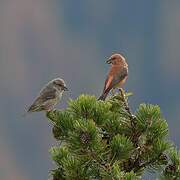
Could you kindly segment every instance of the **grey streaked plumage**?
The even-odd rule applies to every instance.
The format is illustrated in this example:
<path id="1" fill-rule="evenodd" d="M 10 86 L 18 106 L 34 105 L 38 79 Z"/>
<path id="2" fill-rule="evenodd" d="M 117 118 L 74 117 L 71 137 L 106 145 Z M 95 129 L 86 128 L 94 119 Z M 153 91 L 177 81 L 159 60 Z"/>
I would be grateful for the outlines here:
<path id="1" fill-rule="evenodd" d="M 29 113 L 34 112 L 38 112 L 43 111 L 47 112 L 51 110 L 57 103 L 61 98 L 63 92 L 68 90 L 65 83 L 63 79 L 59 78 L 56 78 L 51 81 L 42 88 L 38 97 L 34 100 L 33 104 L 29 107 L 28 111 L 24 114 L 24 117 L 26 117 Z"/>

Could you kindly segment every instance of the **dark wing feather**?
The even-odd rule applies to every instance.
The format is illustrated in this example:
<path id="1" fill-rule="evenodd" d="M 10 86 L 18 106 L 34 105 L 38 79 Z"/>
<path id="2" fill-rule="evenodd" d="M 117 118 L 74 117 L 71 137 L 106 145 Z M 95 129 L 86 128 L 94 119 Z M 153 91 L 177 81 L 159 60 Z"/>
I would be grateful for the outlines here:
<path id="1" fill-rule="evenodd" d="M 49 100 L 47 99 L 52 99 L 56 97 L 56 89 L 54 88 L 47 88 L 43 90 L 40 94 L 40 95 L 44 101 Z"/>
<path id="2" fill-rule="evenodd" d="M 54 99 L 56 96 L 56 89 L 52 88 L 45 88 L 47 89 L 43 89 L 43 91 L 39 94 L 41 95 L 37 97 L 34 102 L 30 107 L 28 111 L 32 111 L 36 110 L 40 107 L 43 106 L 43 103 L 50 99 Z"/>
<path id="3" fill-rule="evenodd" d="M 109 78 L 109 76 L 106 77 L 108 78 L 106 78 L 104 87 L 103 92 L 105 91 L 107 82 L 108 82 Z"/>
<path id="4" fill-rule="evenodd" d="M 99 98 L 97 99 L 99 100 L 103 100 L 103 102 L 106 98 L 111 89 L 115 87 L 118 83 L 122 81 L 124 78 L 123 76 L 108 76 L 105 82 L 105 84 L 103 92 Z"/>
<path id="5" fill-rule="evenodd" d="M 117 85 L 128 75 L 128 71 L 126 66 L 122 74 L 120 74 L 120 73 L 113 76 L 109 76 L 109 74 L 106 79 L 104 89 L 102 95 L 97 99 L 100 100 L 105 100 L 106 98 L 106 97 L 112 88 L 116 87 L 116 85 Z"/>
<path id="6" fill-rule="evenodd" d="M 107 93 L 118 84 L 127 76 L 127 74 L 123 74 L 121 75 L 117 75 L 113 76 L 113 79 L 110 84 L 109 87 L 104 90 L 104 93 Z"/>

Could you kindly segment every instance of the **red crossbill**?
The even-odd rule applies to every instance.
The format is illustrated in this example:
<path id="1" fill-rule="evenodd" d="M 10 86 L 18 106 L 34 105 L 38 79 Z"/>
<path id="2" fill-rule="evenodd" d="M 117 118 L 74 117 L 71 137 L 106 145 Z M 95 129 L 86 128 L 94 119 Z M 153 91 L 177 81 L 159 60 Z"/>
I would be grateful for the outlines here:
<path id="1" fill-rule="evenodd" d="M 112 64 L 112 66 L 108 73 L 105 83 L 104 89 L 102 94 L 99 98 L 98 100 L 103 100 L 103 102 L 106 98 L 111 89 L 120 88 L 125 82 L 127 78 L 128 72 L 128 65 L 124 57 L 119 54 L 113 54 L 106 63 L 108 64 Z"/>

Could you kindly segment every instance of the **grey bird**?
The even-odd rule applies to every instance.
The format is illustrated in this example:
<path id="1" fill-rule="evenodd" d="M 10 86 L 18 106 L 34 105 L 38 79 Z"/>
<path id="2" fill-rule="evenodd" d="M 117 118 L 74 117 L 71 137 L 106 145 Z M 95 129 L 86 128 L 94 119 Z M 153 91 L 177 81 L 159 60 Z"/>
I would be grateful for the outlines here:
<path id="1" fill-rule="evenodd" d="M 47 113 L 48 112 L 54 107 L 61 98 L 64 91 L 68 91 L 68 88 L 67 88 L 65 83 L 63 79 L 59 78 L 55 78 L 57 79 L 54 79 L 45 85 L 41 90 L 39 96 L 37 96 L 33 103 L 28 109 L 26 113 L 24 115 L 25 118 L 29 113 L 34 112 L 39 112 L 43 111 Z"/>

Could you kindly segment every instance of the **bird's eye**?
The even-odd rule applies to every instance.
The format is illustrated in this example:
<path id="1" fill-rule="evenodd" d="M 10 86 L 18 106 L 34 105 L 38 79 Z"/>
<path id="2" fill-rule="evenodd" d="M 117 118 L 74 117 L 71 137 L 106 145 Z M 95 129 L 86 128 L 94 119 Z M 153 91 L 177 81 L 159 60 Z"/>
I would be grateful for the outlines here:
<path id="1" fill-rule="evenodd" d="M 113 57 L 112 60 L 115 60 L 117 58 Z"/>

